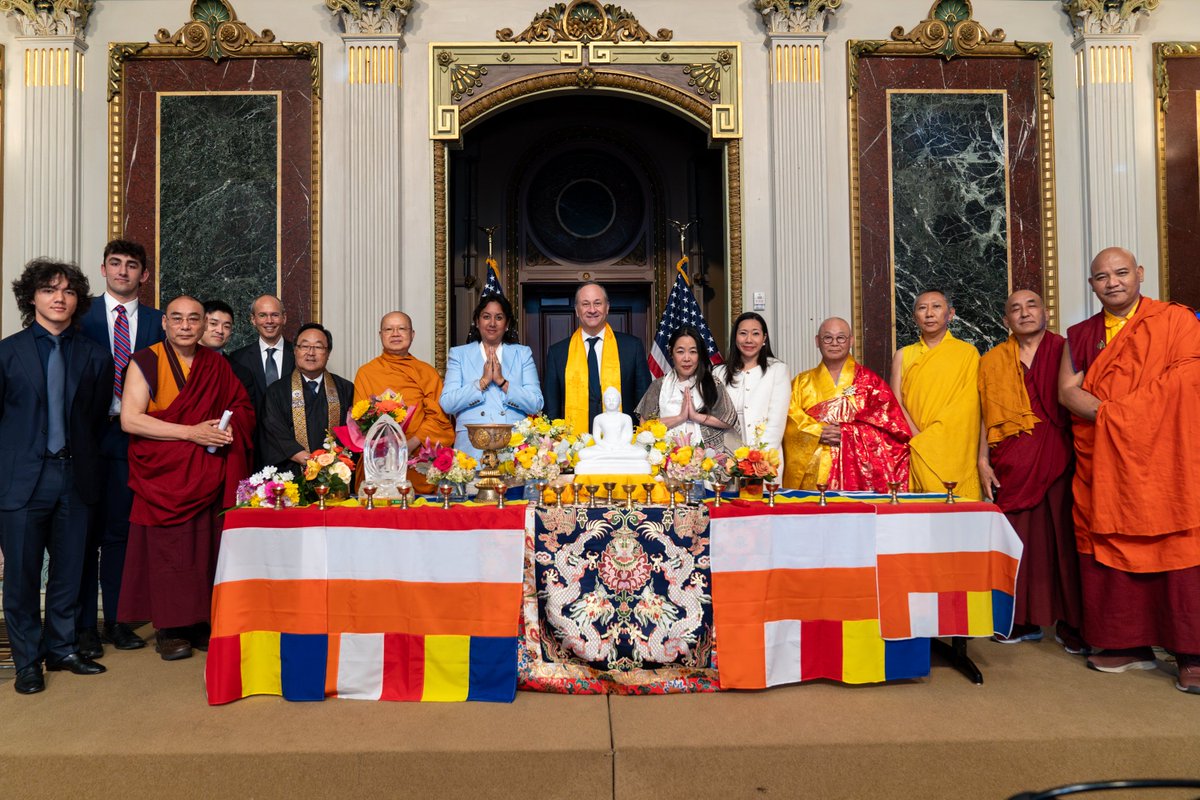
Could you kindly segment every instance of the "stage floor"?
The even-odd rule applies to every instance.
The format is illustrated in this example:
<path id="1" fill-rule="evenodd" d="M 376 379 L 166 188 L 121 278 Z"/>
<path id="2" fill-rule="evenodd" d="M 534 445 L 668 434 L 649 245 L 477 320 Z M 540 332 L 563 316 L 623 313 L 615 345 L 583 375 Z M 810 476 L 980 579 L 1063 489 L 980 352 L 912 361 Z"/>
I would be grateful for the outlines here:
<path id="1" fill-rule="evenodd" d="M 1014 793 L 1082 780 L 1127 777 L 1200 777 L 1200 698 L 1175 691 L 1172 668 L 1115 675 L 1092 672 L 1051 642 L 1006 646 L 978 640 L 970 648 L 987 681 L 979 687 L 937 660 L 929 679 L 881 686 L 849 687 L 823 682 L 756 692 L 640 697 L 566 696 L 519 693 L 515 704 L 406 704 L 332 700 L 321 703 L 289 703 L 279 698 L 252 698 L 216 708 L 205 705 L 202 656 L 165 664 L 149 649 L 131 653 L 107 651 L 108 674 L 91 678 L 49 672 L 46 693 L 23 698 L 11 690 L 12 671 L 0 671 L 0 798 L 76 795 L 95 797 L 460 797 L 677 799 L 690 798 L 1005 798 Z M 1194 793 L 1155 793 L 1155 800 L 1194 797 Z"/>

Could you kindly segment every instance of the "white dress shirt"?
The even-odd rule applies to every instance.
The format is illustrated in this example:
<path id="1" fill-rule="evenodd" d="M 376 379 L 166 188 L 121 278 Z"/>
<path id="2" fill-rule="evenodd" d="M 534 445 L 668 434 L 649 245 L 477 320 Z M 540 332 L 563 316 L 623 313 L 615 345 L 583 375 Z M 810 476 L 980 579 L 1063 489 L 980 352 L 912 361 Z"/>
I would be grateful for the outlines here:
<path id="1" fill-rule="evenodd" d="M 604 344 L 604 331 L 603 329 L 596 335 L 597 341 L 594 347 L 598 365 L 603 365 L 603 359 L 602 357 Z M 580 328 L 580 333 L 583 337 L 584 351 L 585 359 L 589 354 L 589 350 L 591 346 L 589 343 L 590 336 Z M 602 390 L 608 387 L 602 387 Z"/>
<path id="2" fill-rule="evenodd" d="M 139 302 L 137 298 L 124 303 L 120 302 L 106 291 L 103 295 L 105 305 L 110 349 L 110 354 L 115 354 L 115 335 L 114 330 L 117 317 L 117 306 L 124 306 L 129 328 L 130 354 L 135 353 Z M 109 416 L 115 416 L 120 414 L 121 402 L 114 392 L 110 403 Z"/>
<path id="3" fill-rule="evenodd" d="M 284 347 L 284 341 L 282 335 L 274 345 L 268 344 L 260 337 L 259 342 L 260 356 L 265 376 L 266 372 L 266 365 L 268 356 L 267 352 L 268 348 L 275 348 L 275 352 L 270 357 L 274 360 L 278 377 L 283 379 L 284 375 L 282 368 L 282 355 Z"/>

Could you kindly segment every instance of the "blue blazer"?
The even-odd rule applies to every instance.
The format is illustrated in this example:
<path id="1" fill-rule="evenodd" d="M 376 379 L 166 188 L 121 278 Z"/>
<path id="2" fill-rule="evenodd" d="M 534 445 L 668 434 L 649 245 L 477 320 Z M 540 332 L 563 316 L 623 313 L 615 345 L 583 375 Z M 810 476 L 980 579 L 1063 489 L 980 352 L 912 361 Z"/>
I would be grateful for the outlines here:
<path id="1" fill-rule="evenodd" d="M 22 508 L 30 498 L 39 480 L 47 445 L 46 378 L 32 328 L 27 328 L 0 341 L 0 463 L 7 465 L 0 473 L 0 510 L 13 511 Z M 66 366 L 65 407 L 75 485 L 83 501 L 90 505 L 99 499 L 106 475 L 100 459 L 100 442 L 112 395 L 113 363 L 108 351 L 76 331 Z"/>
<path id="2" fill-rule="evenodd" d="M 466 425 L 478 423 L 516 423 L 527 416 L 542 411 L 543 400 L 538 376 L 530 348 L 519 344 L 503 344 L 501 363 L 503 374 L 510 384 L 507 394 L 494 384 L 490 385 L 483 392 L 477 386 L 485 368 L 481 345 L 475 342 L 451 348 L 449 355 L 443 391 L 440 397 L 440 404 L 445 412 L 456 417 L 456 448 L 479 458 L 481 452 L 469 443 Z"/>

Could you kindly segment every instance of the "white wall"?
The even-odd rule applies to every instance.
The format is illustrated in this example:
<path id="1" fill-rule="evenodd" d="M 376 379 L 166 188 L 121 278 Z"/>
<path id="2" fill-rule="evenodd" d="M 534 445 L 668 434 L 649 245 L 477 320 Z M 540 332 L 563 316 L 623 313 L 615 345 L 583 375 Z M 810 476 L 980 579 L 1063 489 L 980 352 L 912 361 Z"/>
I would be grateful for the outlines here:
<path id="1" fill-rule="evenodd" d="M 432 166 L 428 127 L 428 45 L 436 41 L 494 41 L 497 28 L 522 29 L 550 0 L 418 0 L 408 22 L 403 60 L 403 214 L 394 227 L 377 234 L 402 236 L 403 297 L 396 302 L 412 315 L 419 333 L 413 352 L 428 359 L 432 355 L 433 293 Z M 743 160 L 745 300 L 758 290 L 768 294 L 768 314 L 786 313 L 773 298 L 770 190 L 768 59 L 764 29 L 750 0 L 629 0 L 623 3 L 650 30 L 673 28 L 676 41 L 741 41 L 743 46 L 744 150 Z M 240 19 L 256 30 L 271 28 L 280 40 L 320 41 L 324 48 L 324 88 L 322 254 L 324 323 L 344 342 L 346 331 L 378 321 L 330 313 L 354 301 L 346 295 L 346 277 L 353 267 L 344 263 L 345 200 L 353 189 L 342 180 L 345 55 L 338 25 L 319 0 L 233 0 Z M 1089 313 L 1084 275 L 1089 254 L 1082 253 L 1082 179 L 1071 28 L 1058 0 L 975 0 L 975 16 L 985 27 L 1003 27 L 1011 40 L 1052 41 L 1055 52 L 1055 115 L 1061 283 L 1060 319 L 1067 325 Z M 86 272 L 98 283 L 100 254 L 107 237 L 108 172 L 106 83 L 108 42 L 149 41 L 160 26 L 174 31 L 187 20 L 189 0 L 98 0 L 87 33 L 82 242 Z M 910 29 L 927 14 L 931 0 L 846 0 L 830 26 L 824 64 L 827 85 L 828 163 L 833 314 L 850 315 L 851 301 L 846 76 L 846 40 L 887 37 L 897 24 Z M 1147 293 L 1157 295 L 1158 283 L 1153 64 L 1153 41 L 1200 40 L 1200 4 L 1191 0 L 1163 0 L 1158 10 L 1138 28 L 1142 36 L 1134 57 L 1137 71 L 1139 255 L 1147 270 Z M 22 114 L 23 68 L 17 21 L 0 21 L 0 41 L 7 49 L 5 76 L 3 299 L 0 308 L 3 334 L 18 330 L 19 320 L 7 285 L 22 269 Z M 335 350 L 334 369 L 349 375 L 367 355 Z"/>

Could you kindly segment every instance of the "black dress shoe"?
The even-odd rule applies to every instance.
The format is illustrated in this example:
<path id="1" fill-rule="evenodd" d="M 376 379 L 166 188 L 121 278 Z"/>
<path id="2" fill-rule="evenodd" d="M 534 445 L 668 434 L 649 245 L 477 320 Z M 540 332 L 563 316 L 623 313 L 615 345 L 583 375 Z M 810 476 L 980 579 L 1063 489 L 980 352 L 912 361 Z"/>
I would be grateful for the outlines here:
<path id="1" fill-rule="evenodd" d="M 45 685 L 41 664 L 34 663 L 18 671 L 14 685 L 15 692 L 22 694 L 32 694 L 44 691 Z"/>
<path id="2" fill-rule="evenodd" d="M 211 628 L 208 622 L 203 622 L 189 626 L 186 630 L 186 638 L 194 649 L 204 652 L 208 652 L 211 633 Z"/>
<path id="3" fill-rule="evenodd" d="M 124 623 L 105 623 L 102 635 L 102 641 L 110 643 L 118 650 L 130 650 L 141 649 L 146 646 L 145 640 L 135 634 L 130 626 Z"/>
<path id="4" fill-rule="evenodd" d="M 56 660 L 46 660 L 46 671 L 69 671 L 77 675 L 94 675 L 106 672 L 106 668 L 102 665 L 77 653 L 74 653 Z"/>
<path id="5" fill-rule="evenodd" d="M 104 656 L 104 650 L 97 630 L 93 628 L 86 628 L 78 631 L 77 635 L 76 648 L 79 655 L 88 659 L 98 659 Z"/>

